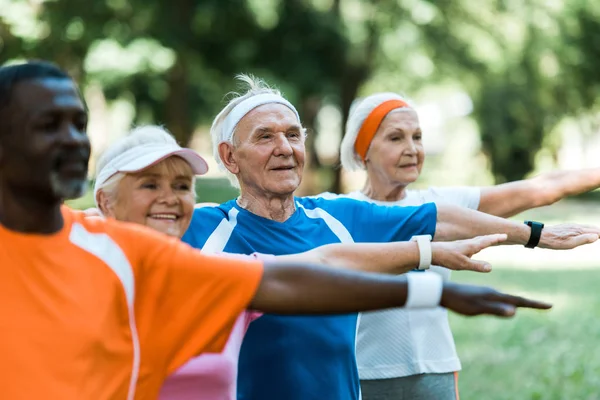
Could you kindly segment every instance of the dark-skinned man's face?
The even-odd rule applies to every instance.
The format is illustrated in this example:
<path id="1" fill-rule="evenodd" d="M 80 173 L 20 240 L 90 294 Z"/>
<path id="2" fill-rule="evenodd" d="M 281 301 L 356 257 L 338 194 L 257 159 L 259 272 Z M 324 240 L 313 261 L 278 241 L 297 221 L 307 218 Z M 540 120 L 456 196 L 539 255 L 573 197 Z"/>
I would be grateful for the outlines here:
<path id="1" fill-rule="evenodd" d="M 1 118 L 5 119 L 0 137 L 0 178 L 4 184 L 25 195 L 34 195 L 40 200 L 54 201 L 79 197 L 84 194 L 87 186 L 87 171 L 90 152 L 90 144 L 86 133 L 87 123 L 87 112 L 73 81 L 65 78 L 45 78 L 21 82 L 15 85 L 9 106 L 3 110 Z"/>

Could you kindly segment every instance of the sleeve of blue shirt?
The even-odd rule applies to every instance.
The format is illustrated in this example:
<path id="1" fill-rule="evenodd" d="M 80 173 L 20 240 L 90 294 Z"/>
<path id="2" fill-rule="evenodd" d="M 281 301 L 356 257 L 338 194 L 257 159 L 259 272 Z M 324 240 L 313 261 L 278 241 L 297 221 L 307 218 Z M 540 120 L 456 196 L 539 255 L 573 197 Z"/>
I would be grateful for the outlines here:
<path id="1" fill-rule="evenodd" d="M 223 219 L 227 217 L 227 213 L 219 207 L 202 207 L 194 210 L 193 216 L 189 226 L 186 232 L 182 238 L 183 242 L 188 244 L 193 247 L 201 249 L 204 245 L 209 237 Z"/>
<path id="2" fill-rule="evenodd" d="M 434 236 L 436 228 L 437 210 L 435 203 L 429 203 L 419 206 L 386 206 L 350 199 L 337 199 L 332 202 L 339 203 L 333 207 L 336 218 L 340 220 L 349 231 L 356 242 L 385 242 L 410 240 L 413 235 L 429 235 Z"/>

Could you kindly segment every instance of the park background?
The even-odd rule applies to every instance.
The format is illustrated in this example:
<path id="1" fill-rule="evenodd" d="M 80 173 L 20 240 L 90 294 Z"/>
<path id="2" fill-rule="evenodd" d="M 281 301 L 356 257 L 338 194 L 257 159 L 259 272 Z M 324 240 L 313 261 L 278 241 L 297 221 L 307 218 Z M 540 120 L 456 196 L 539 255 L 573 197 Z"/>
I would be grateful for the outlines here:
<path id="1" fill-rule="evenodd" d="M 124 136 L 132 125 L 155 123 L 166 126 L 181 144 L 195 148 L 210 160 L 211 173 L 198 183 L 199 201 L 225 201 L 236 195 L 212 160 L 209 130 L 212 119 L 226 102 L 226 94 L 237 89 L 234 75 L 249 72 L 278 87 L 297 106 L 308 133 L 308 163 L 301 194 L 359 189 L 365 175 L 344 173 L 339 167 L 338 148 L 350 107 L 354 98 L 381 91 L 400 92 L 415 102 L 424 132 L 426 161 L 422 177 L 415 187 L 458 185 L 487 185 L 520 179 L 553 169 L 600 168 L 600 1 L 570 0 L 142 0 L 0 0 L 0 64 L 34 58 L 52 60 L 67 69 L 79 82 L 91 112 L 89 131 L 94 150 L 89 170 L 93 178 L 96 157 L 117 138 Z M 600 245 L 594 244 L 570 252 L 554 252 L 513 247 L 488 249 L 478 256 L 494 262 L 492 274 L 454 273 L 454 280 L 485 284 L 550 301 L 556 305 L 551 312 L 522 311 L 512 320 L 450 316 L 464 370 L 459 374 L 462 400 L 600 399 Z M 553 224 L 567 221 L 600 224 L 599 196 L 593 193 L 520 215 Z M 82 209 L 93 204 L 90 194 L 71 204 Z"/>

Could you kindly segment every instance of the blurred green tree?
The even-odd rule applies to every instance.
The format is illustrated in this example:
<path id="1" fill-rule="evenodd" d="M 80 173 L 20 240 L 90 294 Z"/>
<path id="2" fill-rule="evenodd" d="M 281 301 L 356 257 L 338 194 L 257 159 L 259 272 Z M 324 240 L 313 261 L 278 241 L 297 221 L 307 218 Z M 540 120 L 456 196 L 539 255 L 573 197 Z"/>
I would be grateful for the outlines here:
<path id="1" fill-rule="evenodd" d="M 338 105 L 344 125 L 352 102 L 365 87 L 384 88 L 394 82 L 413 93 L 426 85 L 458 82 L 471 95 L 484 149 L 497 182 L 519 179 L 533 169 L 535 155 L 558 122 L 566 116 L 590 115 L 597 107 L 600 90 L 600 6 L 593 2 L 575 1 L 566 2 L 487 0 L 472 2 L 465 0 L 267 0 L 204 0 L 199 2 L 191 0 L 106 0 L 91 2 L 68 0 L 33 2 L 24 0 L 0 0 L 0 62 L 17 58 L 41 58 L 54 60 L 69 70 L 83 85 L 99 83 L 108 99 L 128 99 L 136 111 L 135 122 L 164 123 L 182 144 L 188 144 L 197 126 L 208 123 L 224 103 L 224 93 L 235 88 L 232 77 L 239 72 L 250 72 L 276 83 L 297 106 L 310 132 L 308 145 L 311 168 L 325 171 L 330 190 L 340 191 L 339 169 L 333 164 L 321 165 L 314 144 L 318 135 L 316 117 L 324 102 Z M 600 127 L 598 118 L 587 118 L 590 132 Z"/>

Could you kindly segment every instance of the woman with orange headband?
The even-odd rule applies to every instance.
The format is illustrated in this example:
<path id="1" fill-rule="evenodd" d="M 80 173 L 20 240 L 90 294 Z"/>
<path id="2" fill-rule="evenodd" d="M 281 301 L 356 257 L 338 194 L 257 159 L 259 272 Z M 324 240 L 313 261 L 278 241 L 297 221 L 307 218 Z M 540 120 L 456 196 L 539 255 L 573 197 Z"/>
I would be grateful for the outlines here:
<path id="1" fill-rule="evenodd" d="M 418 205 L 430 202 L 455 204 L 502 217 L 513 216 L 525 210 L 551 204 L 564 197 L 592 190 L 600 186 L 600 168 L 572 171 L 559 171 L 546 174 L 531 179 L 482 188 L 470 187 L 431 188 L 424 190 L 409 190 L 408 186 L 419 178 L 425 156 L 419 119 L 414 107 L 405 99 L 395 93 L 380 93 L 365 98 L 352 109 L 341 148 L 341 159 L 343 167 L 349 170 L 366 170 L 368 178 L 362 190 L 345 195 L 352 198 L 381 204 Z M 442 308 L 430 310 L 391 310 L 361 315 L 356 349 L 363 400 L 435 399 L 439 400 L 458 399 L 457 372 L 461 367 L 448 322 L 446 311 Z M 450 271 L 444 268 L 432 266 L 426 273 L 440 273 L 444 279 L 449 279 Z"/>

